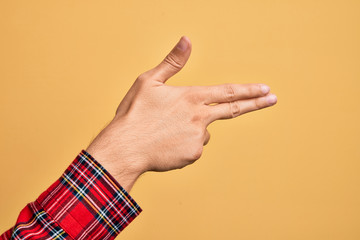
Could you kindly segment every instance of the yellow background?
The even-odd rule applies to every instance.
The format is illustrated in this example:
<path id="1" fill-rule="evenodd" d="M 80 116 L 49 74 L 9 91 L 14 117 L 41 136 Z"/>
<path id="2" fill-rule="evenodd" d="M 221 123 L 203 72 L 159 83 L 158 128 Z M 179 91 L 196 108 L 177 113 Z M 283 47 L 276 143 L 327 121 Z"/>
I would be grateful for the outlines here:
<path id="1" fill-rule="evenodd" d="M 193 50 L 186 67 L 177 75 L 168 81 L 168 85 L 208 85 L 226 83 L 267 83 L 278 98 L 278 103 L 273 107 L 243 115 L 235 119 L 217 121 L 208 127 L 211 138 L 201 158 L 194 164 L 183 169 L 164 173 L 147 173 L 140 178 L 130 193 L 144 210 L 120 235 L 119 239 L 244 239 L 248 240 L 345 239 L 360 239 L 360 149 L 359 145 L 360 91 L 360 1 L 261 1 L 257 0 L 247 1 L 232 0 L 214 1 L 185 0 L 177 1 L 162 0 L 116 1 L 18 1 L 2 0 L 0 4 L 0 46 L 1 116 L 0 232 L 4 231 L 13 225 L 20 210 L 56 180 L 75 157 L 113 117 L 117 106 L 137 76 L 159 63 L 184 34 L 192 40 Z"/>

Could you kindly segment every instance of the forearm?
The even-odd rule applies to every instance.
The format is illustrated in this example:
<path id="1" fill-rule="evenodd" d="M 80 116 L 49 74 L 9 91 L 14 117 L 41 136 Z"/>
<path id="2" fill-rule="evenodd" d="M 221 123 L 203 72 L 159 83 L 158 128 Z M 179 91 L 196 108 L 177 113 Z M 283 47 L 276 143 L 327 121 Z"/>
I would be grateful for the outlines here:
<path id="1" fill-rule="evenodd" d="M 114 239 L 142 210 L 132 198 L 101 164 L 90 154 L 85 151 L 81 151 L 58 180 L 56 181 L 33 202 L 29 203 L 20 213 L 15 225 L 5 233 L 0 236 L 0 239 L 27 239 L 31 238 L 42 239 Z"/>

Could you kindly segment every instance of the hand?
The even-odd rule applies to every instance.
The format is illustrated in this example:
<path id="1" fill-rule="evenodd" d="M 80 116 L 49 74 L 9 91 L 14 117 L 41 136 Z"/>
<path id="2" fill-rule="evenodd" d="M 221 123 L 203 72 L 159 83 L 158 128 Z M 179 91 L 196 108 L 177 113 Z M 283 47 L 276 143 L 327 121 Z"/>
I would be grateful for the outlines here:
<path id="1" fill-rule="evenodd" d="M 263 84 L 225 84 L 214 86 L 170 86 L 165 84 L 167 80 L 183 68 L 191 53 L 191 41 L 186 37 L 182 37 L 178 43 L 160 64 L 150 70 L 140 74 L 118 107 L 114 118 L 109 124 L 94 140 L 86 150 L 92 155 L 124 186 L 131 187 L 138 176 L 147 171 L 165 171 L 182 168 L 187 165 L 192 163 L 201 157 L 204 145 L 208 143 L 210 135 L 206 128 L 211 123 L 216 120 L 234 118 L 245 113 L 274 105 L 277 100 L 275 95 L 269 93 L 269 87 Z"/>

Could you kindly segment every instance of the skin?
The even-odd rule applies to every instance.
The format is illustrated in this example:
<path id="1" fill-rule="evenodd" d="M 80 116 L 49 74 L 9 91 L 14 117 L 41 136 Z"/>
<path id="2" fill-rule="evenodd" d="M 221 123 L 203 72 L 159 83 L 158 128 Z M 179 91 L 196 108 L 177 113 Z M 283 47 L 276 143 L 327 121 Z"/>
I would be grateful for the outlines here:
<path id="1" fill-rule="evenodd" d="M 270 89 L 267 85 L 258 83 L 248 84 L 224 84 L 212 86 L 170 86 L 165 84 L 167 80 L 182 69 L 190 56 L 192 47 L 189 38 L 183 36 L 178 43 L 159 65 L 139 75 L 117 108 L 115 116 L 112 120 L 99 134 L 86 149 L 122 186 L 128 193 L 140 175 L 148 171 L 166 171 L 182 168 L 193 163 L 201 157 L 204 147 L 211 137 L 206 127 L 212 122 L 222 119 L 232 119 L 245 113 L 268 107 L 277 103 L 276 95 L 270 93 Z"/>

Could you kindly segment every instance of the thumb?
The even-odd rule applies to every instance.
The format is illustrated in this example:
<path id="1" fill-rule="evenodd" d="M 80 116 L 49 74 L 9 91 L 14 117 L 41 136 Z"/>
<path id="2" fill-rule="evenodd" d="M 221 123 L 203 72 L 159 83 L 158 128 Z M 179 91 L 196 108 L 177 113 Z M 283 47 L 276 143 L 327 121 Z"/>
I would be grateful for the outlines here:
<path id="1" fill-rule="evenodd" d="M 162 62 L 153 69 L 154 76 L 156 80 L 165 83 L 168 79 L 174 75 L 182 69 L 186 63 L 191 53 L 191 42 L 189 38 L 183 35 L 177 44 L 165 58 Z"/>

